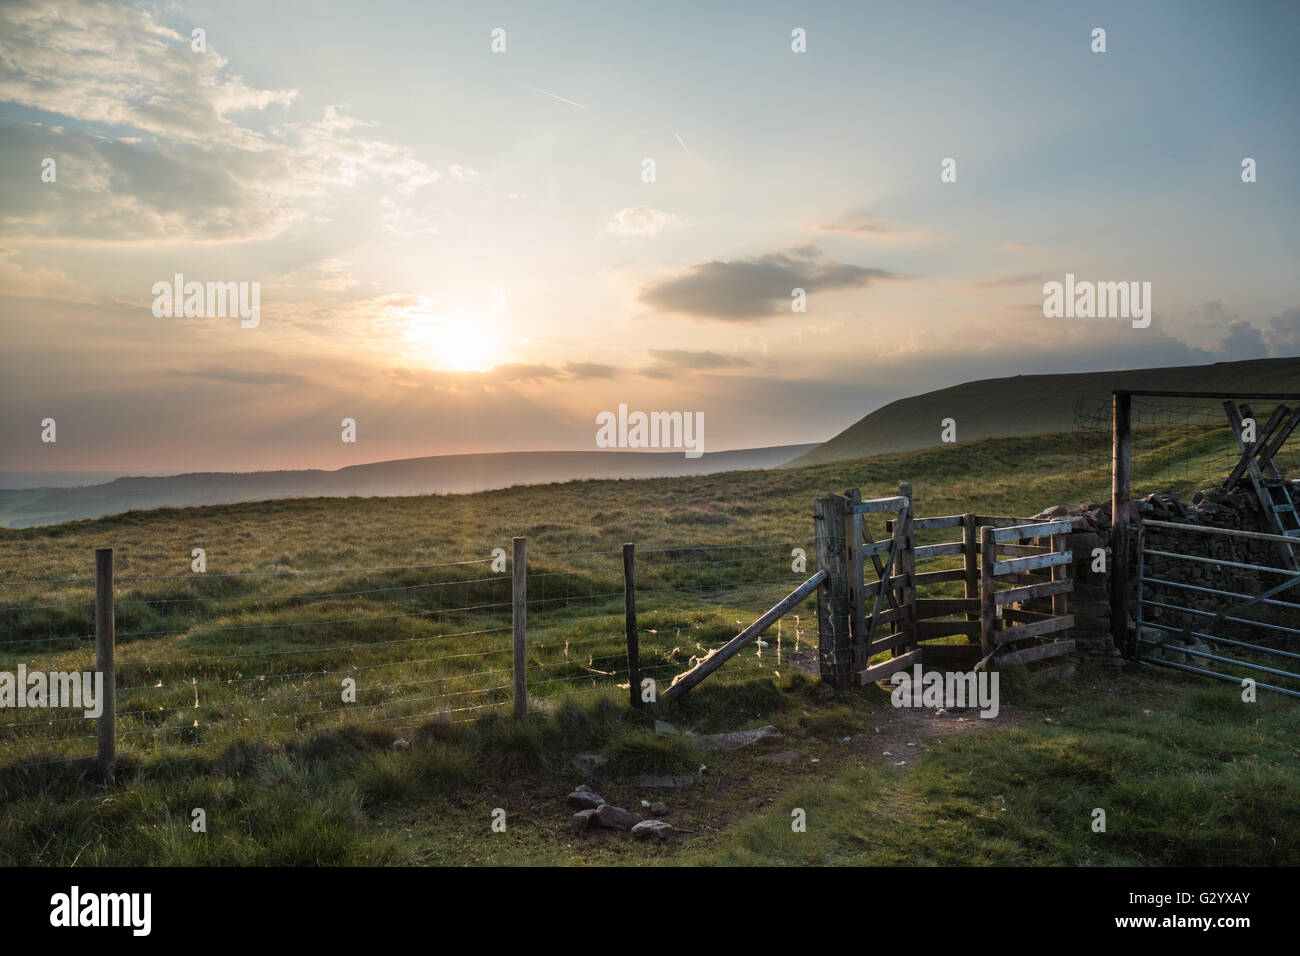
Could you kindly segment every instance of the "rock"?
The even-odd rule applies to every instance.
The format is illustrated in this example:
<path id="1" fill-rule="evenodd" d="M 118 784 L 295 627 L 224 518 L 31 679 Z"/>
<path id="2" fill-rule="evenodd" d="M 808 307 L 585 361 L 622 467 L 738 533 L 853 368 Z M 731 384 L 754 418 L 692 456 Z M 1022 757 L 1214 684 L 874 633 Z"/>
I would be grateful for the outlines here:
<path id="1" fill-rule="evenodd" d="M 670 736 L 679 735 L 680 731 L 673 725 L 666 721 L 656 719 L 654 725 L 654 731 L 657 736 Z"/>
<path id="2" fill-rule="evenodd" d="M 591 792 L 576 791 L 569 794 L 567 798 L 568 805 L 578 810 L 597 809 L 607 802 L 598 794 Z"/>
<path id="3" fill-rule="evenodd" d="M 762 759 L 769 762 L 784 764 L 788 764 L 792 763 L 799 758 L 799 754 L 794 751 L 781 751 L 764 755 Z"/>
<path id="4" fill-rule="evenodd" d="M 590 828 L 596 813 L 596 809 L 585 809 L 573 814 L 571 821 L 571 825 L 575 831 L 580 833 L 585 832 Z"/>
<path id="5" fill-rule="evenodd" d="M 668 838 L 673 832 L 672 826 L 660 820 L 646 820 L 635 824 L 631 829 L 632 835 L 638 839 L 647 839 L 651 838 L 664 839 Z"/>
<path id="6" fill-rule="evenodd" d="M 399 738 L 394 740 L 391 746 L 395 750 L 406 750 L 410 748 L 411 744 L 409 740 L 403 738 Z"/>
<path id="7" fill-rule="evenodd" d="M 574 788 L 574 792 L 589 793 L 594 792 L 591 787 L 586 784 L 581 784 Z"/>
<path id="8" fill-rule="evenodd" d="M 608 758 L 600 754 L 577 754 L 571 762 L 572 766 L 587 776 L 601 776 L 608 767 Z"/>
<path id="9" fill-rule="evenodd" d="M 642 820 L 641 815 L 607 804 L 603 804 L 594 810 L 595 820 L 602 826 L 613 829 L 628 830 Z"/>
<path id="10" fill-rule="evenodd" d="M 731 751 L 745 747 L 766 739 L 778 739 L 783 736 L 773 725 L 767 725 L 753 730 L 731 732 L 700 736 L 697 740 L 701 747 L 712 750 L 724 750 Z"/>
<path id="11" fill-rule="evenodd" d="M 1061 505 L 1055 505 L 1043 510 L 1039 514 L 1034 516 L 1035 520 L 1050 520 L 1068 516 L 1070 513 L 1068 509 Z"/>
<path id="12" fill-rule="evenodd" d="M 659 817 L 667 815 L 670 811 L 667 804 L 660 802 L 651 802 L 647 808 L 652 817 Z"/>
<path id="13" fill-rule="evenodd" d="M 635 787 L 651 789 L 660 788 L 681 788 L 693 786 L 694 777 L 687 775 L 668 776 L 662 775 L 641 775 L 634 778 L 632 782 Z"/>

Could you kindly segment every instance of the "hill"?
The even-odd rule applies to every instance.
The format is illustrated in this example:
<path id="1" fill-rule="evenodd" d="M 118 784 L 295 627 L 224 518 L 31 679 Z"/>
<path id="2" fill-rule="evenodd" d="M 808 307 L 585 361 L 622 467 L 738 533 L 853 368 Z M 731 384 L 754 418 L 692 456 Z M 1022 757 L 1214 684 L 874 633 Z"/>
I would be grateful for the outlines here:
<path id="1" fill-rule="evenodd" d="M 397 496 L 477 492 L 514 486 L 599 478 L 643 478 L 694 475 L 775 467 L 815 447 L 809 444 L 706 453 L 697 459 L 687 459 L 679 452 L 575 451 L 502 453 L 435 456 L 364 464 L 333 470 L 291 470 L 245 473 L 194 473 L 160 477 L 126 477 L 85 487 L 46 487 L 0 490 L 0 524 L 15 528 L 44 525 L 144 509 L 223 504 L 302 497 Z"/>
<path id="2" fill-rule="evenodd" d="M 790 462 L 789 466 L 808 465 L 939 446 L 942 419 L 955 418 L 957 439 L 962 442 L 988 438 L 1070 431 L 1074 426 L 1075 407 L 1079 401 L 1106 402 L 1114 389 L 1285 392 L 1300 392 L 1300 358 L 1284 358 L 1178 367 L 1067 374 L 1025 375 L 969 382 L 893 402 L 871 413 L 827 441 Z"/>

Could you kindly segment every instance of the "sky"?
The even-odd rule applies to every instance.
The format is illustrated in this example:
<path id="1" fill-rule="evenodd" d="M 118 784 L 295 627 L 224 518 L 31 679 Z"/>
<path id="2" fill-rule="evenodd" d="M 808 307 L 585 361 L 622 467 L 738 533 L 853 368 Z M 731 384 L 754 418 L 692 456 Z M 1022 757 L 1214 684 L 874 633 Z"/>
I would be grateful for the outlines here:
<path id="1" fill-rule="evenodd" d="M 89 469 L 141 473 L 322 467 L 427 455 L 520 450 L 595 450 L 596 415 L 619 408 L 693 412 L 707 419 L 707 451 L 822 441 L 888 401 L 977 378 L 1300 355 L 1300 55 L 1300 3 L 999 3 L 96 3 L 61 1 L 0 3 L 0 471 Z M 1152 283 L 1153 322 L 1044 317 L 1044 282 L 1085 279 Z M 254 328 L 238 316 L 156 316 L 154 285 L 184 281 L 258 283 L 260 311 Z M 356 442 L 341 441 L 342 419 L 354 420 Z M 1244 158 L 1255 160 L 1256 182 L 1242 182 Z M 943 160 L 955 160 L 955 181 L 941 181 Z"/>

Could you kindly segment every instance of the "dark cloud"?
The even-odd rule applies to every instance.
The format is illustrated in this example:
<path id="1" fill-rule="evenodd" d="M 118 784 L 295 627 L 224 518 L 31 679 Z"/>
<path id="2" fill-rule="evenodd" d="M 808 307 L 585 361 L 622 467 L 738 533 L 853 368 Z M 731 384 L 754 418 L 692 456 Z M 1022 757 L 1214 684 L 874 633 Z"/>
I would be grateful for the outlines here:
<path id="1" fill-rule="evenodd" d="M 842 263 L 823 257 L 815 245 L 800 245 L 785 251 L 734 261 L 715 260 L 691 266 L 679 275 L 644 287 L 638 297 L 641 302 L 658 312 L 731 322 L 754 321 L 789 312 L 792 289 L 803 288 L 809 296 L 829 290 L 867 287 L 871 281 L 893 277 L 888 271 Z"/>
<path id="2" fill-rule="evenodd" d="M 1261 331 L 1244 320 L 1238 320 L 1230 323 L 1226 334 L 1216 351 L 1224 360 L 1231 361 L 1254 359 L 1268 356 L 1270 350 Z"/>
<path id="3" fill-rule="evenodd" d="M 734 356 L 726 356 L 710 351 L 696 351 L 673 349 L 651 349 L 648 353 L 659 362 L 671 364 L 690 369 L 714 369 L 727 367 L 750 366 L 750 361 Z"/>
<path id="4" fill-rule="evenodd" d="M 1269 320 L 1270 328 L 1263 333 L 1272 354 L 1278 356 L 1288 356 L 1300 353 L 1300 305 L 1294 305 Z"/>

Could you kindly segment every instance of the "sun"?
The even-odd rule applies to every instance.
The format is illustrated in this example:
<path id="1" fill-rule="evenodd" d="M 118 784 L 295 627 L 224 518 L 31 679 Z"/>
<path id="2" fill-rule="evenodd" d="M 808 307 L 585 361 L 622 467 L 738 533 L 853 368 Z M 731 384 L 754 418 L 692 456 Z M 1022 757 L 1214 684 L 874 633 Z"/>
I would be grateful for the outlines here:
<path id="1" fill-rule="evenodd" d="M 426 313 L 415 312 L 407 315 L 402 341 L 407 359 L 439 370 L 452 371 L 487 371 L 499 362 L 499 334 L 491 321 L 461 315 L 430 316 Z"/>

